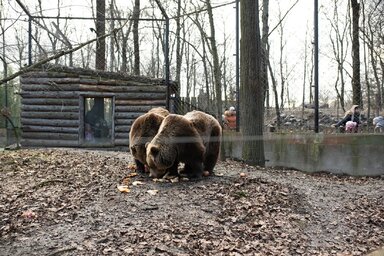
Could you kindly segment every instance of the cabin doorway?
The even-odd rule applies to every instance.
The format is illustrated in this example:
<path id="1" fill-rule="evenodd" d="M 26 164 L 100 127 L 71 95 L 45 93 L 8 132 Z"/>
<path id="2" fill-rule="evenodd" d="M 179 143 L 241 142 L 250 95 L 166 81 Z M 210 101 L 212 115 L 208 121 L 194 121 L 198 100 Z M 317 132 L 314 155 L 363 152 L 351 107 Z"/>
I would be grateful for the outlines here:
<path id="1" fill-rule="evenodd" d="M 80 139 L 83 146 L 95 147 L 99 147 L 114 146 L 114 97 L 105 97 L 83 96 L 80 101 L 82 105 L 82 114 L 81 112 L 82 119 L 80 123 L 81 127 L 80 132 Z"/>

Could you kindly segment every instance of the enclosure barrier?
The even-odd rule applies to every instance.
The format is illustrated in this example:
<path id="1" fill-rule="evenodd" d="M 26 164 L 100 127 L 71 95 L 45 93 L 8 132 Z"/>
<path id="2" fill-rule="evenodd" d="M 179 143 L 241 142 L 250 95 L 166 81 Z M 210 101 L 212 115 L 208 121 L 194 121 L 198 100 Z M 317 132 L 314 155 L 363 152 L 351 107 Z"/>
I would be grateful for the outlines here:
<path id="1" fill-rule="evenodd" d="M 267 133 L 261 138 L 253 138 L 256 139 L 263 139 L 265 152 L 266 166 L 273 167 L 281 167 L 292 168 L 307 172 L 320 172 L 324 171 L 336 174 L 345 174 L 355 176 L 375 176 L 384 175 L 384 159 L 383 155 L 384 149 L 384 135 L 380 134 L 285 134 Z M 224 144 L 226 157 L 241 159 L 241 151 L 243 139 L 241 133 L 226 131 L 224 133 Z"/>

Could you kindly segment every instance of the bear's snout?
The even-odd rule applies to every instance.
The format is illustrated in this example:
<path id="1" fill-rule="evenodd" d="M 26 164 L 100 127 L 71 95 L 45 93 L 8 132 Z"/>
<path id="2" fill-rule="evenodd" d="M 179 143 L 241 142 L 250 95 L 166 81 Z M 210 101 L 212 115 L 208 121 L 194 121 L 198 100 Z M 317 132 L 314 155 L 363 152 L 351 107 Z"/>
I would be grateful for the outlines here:
<path id="1" fill-rule="evenodd" d="M 136 147 L 134 146 L 132 146 L 130 147 L 132 155 L 135 155 L 137 152 Z"/>
<path id="2" fill-rule="evenodd" d="M 150 151 L 153 156 L 156 157 L 159 153 L 160 152 L 158 147 L 151 147 Z"/>

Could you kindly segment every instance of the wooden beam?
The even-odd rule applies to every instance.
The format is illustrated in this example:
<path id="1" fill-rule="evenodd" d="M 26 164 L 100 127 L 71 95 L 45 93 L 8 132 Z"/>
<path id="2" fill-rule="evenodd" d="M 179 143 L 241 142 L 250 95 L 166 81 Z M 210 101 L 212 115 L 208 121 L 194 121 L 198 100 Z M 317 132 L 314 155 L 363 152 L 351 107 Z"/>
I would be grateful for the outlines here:
<path id="1" fill-rule="evenodd" d="M 37 111 L 48 112 L 59 112 L 57 113 L 64 112 L 79 112 L 79 106 L 75 106 L 51 105 L 22 105 L 21 108 L 22 111 L 29 112 Z"/>
<path id="2" fill-rule="evenodd" d="M 70 127 L 58 127 L 39 125 L 23 125 L 22 127 L 22 131 L 25 132 L 51 132 L 64 133 L 68 133 L 79 134 L 79 128 L 77 127 L 74 128 Z"/>
<path id="3" fill-rule="evenodd" d="M 79 101 L 80 100 L 71 98 L 72 99 L 64 98 L 43 98 L 45 99 L 39 98 L 22 98 L 21 101 L 22 105 L 47 105 L 66 106 L 79 106 Z"/>
<path id="4" fill-rule="evenodd" d="M 69 120 L 49 119 L 39 119 L 21 118 L 21 122 L 23 126 L 26 125 L 41 125 L 46 126 L 65 127 L 78 127 L 79 125 L 79 121 L 77 120 Z"/>
<path id="5" fill-rule="evenodd" d="M 77 121 L 79 117 L 79 113 L 77 112 L 44 112 L 40 111 L 38 112 L 26 111 L 22 111 L 21 113 L 21 117 L 23 118 L 27 118 L 31 119 L 35 118 L 44 119 L 52 119 L 71 120 L 75 120 Z"/>

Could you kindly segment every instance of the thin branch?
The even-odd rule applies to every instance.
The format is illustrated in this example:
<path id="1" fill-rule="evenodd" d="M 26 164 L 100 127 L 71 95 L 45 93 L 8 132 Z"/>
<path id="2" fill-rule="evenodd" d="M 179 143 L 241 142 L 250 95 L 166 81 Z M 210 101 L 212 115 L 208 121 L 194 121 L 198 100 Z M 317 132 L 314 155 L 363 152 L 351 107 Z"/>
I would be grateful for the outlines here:
<path id="1" fill-rule="evenodd" d="M 286 17 L 293 8 L 293 7 L 297 6 L 296 5 L 299 1 L 300 0 L 296 0 L 296 1 L 287 11 L 276 25 L 268 34 L 268 38 L 272 33 L 272 31 L 273 33 L 275 29 L 276 30 Z"/>
<path id="2" fill-rule="evenodd" d="M 56 59 L 67 54 L 72 53 L 92 43 L 105 38 L 112 35 L 120 30 L 126 25 L 129 20 L 130 19 L 127 19 L 124 24 L 120 27 L 113 30 L 109 33 L 95 38 L 90 40 L 75 47 L 71 49 L 65 51 L 61 51 L 54 55 L 29 66 L 21 69 L 17 72 L 1 80 L 0 81 L 0 85 L 1 85 L 19 76 L 36 68 L 48 62 Z"/>

